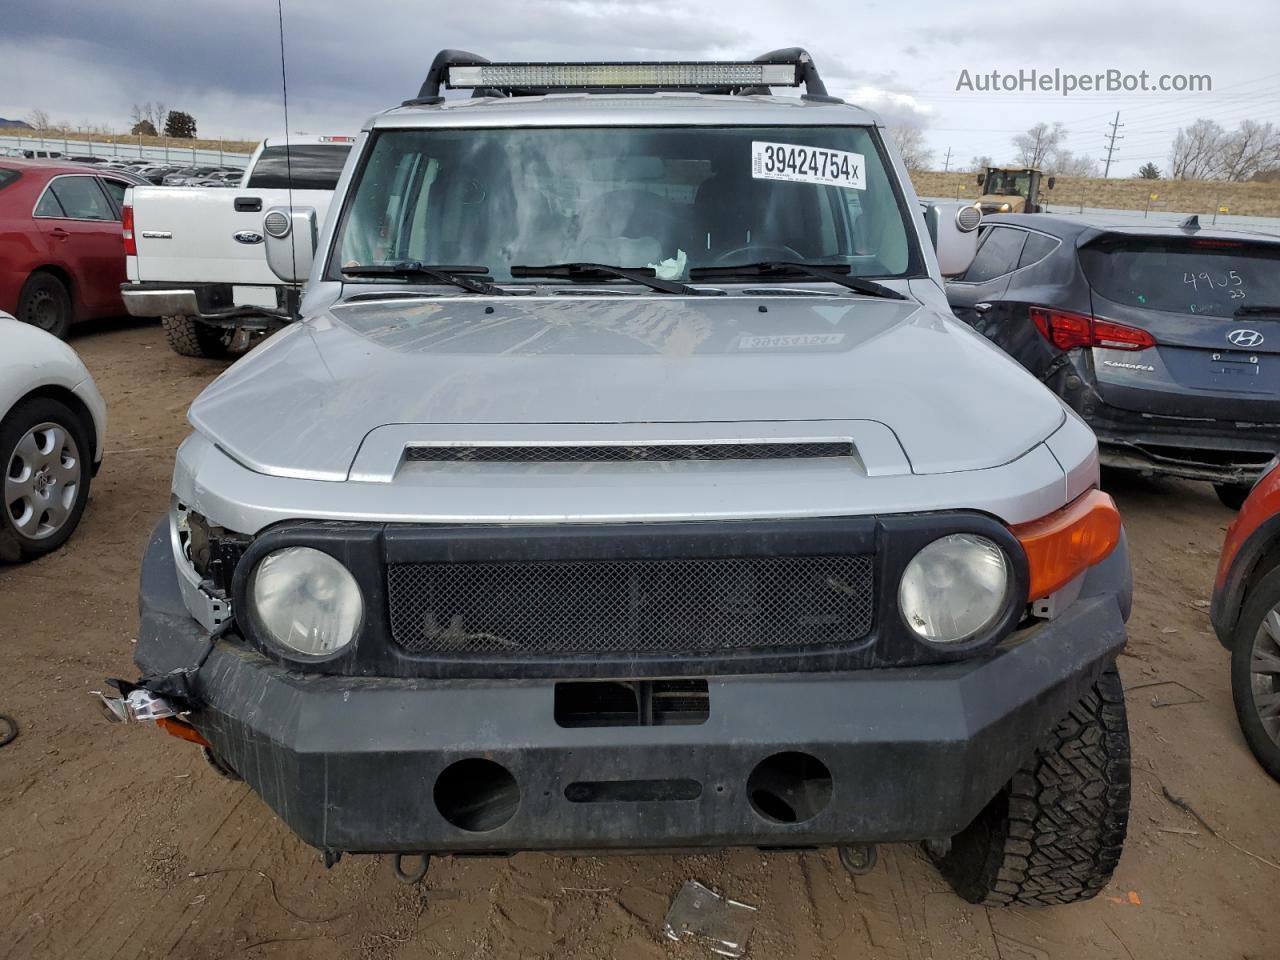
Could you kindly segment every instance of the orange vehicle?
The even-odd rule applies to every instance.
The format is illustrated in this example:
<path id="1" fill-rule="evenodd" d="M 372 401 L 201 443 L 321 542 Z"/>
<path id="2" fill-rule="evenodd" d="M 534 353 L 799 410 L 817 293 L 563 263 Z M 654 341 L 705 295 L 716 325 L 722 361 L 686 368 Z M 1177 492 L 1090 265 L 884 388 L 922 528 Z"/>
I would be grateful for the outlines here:
<path id="1" fill-rule="evenodd" d="M 1234 523 L 1228 530 L 1220 560 L 1210 611 L 1211 619 L 1220 641 L 1231 650 L 1231 683 L 1238 719 L 1248 745 L 1259 762 L 1270 775 L 1280 781 L 1280 456 L 1250 493 Z"/>

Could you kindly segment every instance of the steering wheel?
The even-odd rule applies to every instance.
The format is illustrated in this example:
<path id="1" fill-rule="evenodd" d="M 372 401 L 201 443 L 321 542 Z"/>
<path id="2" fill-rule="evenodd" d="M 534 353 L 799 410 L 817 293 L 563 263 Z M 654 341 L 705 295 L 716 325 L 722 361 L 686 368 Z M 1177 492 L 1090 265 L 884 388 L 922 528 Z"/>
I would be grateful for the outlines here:
<path id="1" fill-rule="evenodd" d="M 714 259 L 714 265 L 721 265 L 731 258 L 743 253 L 752 252 L 752 261 L 771 261 L 776 260 L 798 262 L 804 262 L 807 257 L 786 244 L 774 243 L 776 244 L 749 244 L 724 252 Z M 763 251 L 774 255 L 763 255 Z"/>

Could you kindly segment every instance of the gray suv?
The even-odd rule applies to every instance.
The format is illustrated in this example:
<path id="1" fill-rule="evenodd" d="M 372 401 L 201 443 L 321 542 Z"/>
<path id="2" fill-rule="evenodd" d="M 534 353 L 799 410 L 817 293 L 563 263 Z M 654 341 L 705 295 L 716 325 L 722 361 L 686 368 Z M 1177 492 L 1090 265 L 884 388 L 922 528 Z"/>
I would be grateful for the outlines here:
<path id="1" fill-rule="evenodd" d="M 329 864 L 347 852 L 428 855 L 550 850 L 839 846 L 865 867 L 878 841 L 922 841 L 958 893 L 975 902 L 1065 903 L 1097 894 L 1119 859 L 1129 804 L 1129 744 L 1117 669 L 1130 603 L 1130 571 L 1120 517 L 1098 485 L 1097 442 L 1082 421 L 1014 362 L 950 315 L 942 284 L 973 258 L 979 212 L 961 204 L 921 205 L 878 119 L 829 95 L 805 52 L 785 49 L 743 63 L 499 64 L 452 50 L 437 57 L 418 97 L 369 120 L 351 153 L 324 230 L 300 207 L 265 211 L 268 258 L 285 281 L 307 280 L 300 324 L 282 331 L 225 372 L 191 406 L 193 432 L 178 451 L 170 516 L 158 527 L 143 560 L 137 663 L 145 675 L 108 704 L 202 745 L 221 772 L 242 778 Z"/>

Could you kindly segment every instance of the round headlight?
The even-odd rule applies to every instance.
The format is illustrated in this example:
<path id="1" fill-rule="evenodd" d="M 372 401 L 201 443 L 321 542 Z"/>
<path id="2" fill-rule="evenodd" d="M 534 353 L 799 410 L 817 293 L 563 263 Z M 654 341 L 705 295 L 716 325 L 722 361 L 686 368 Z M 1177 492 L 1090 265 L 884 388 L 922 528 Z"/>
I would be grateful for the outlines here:
<path id="1" fill-rule="evenodd" d="M 1003 609 L 1009 587 L 1010 571 L 1004 551 L 988 538 L 969 534 L 953 534 L 934 541 L 919 551 L 904 571 L 899 588 L 899 607 L 904 620 L 919 637 L 933 643 L 954 643 L 970 639 L 992 623 Z"/>
<path id="2" fill-rule="evenodd" d="M 297 653 L 309 656 L 327 656 L 351 643 L 362 617 L 363 605 L 361 593 L 353 576 L 342 564 L 328 554 L 309 547 L 288 547 L 273 552 L 260 561 L 253 574 L 251 589 L 252 601 L 260 624 L 275 642 Z"/>

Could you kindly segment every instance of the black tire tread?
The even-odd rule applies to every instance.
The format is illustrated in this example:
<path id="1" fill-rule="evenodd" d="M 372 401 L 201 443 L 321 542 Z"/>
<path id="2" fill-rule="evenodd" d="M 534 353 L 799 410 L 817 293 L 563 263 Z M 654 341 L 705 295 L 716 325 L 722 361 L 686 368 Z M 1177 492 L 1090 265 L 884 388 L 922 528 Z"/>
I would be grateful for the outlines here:
<path id="1" fill-rule="evenodd" d="M 1214 490 L 1221 503 L 1230 510 L 1237 511 L 1241 509 L 1251 490 L 1250 485 L 1234 484 L 1214 484 Z"/>
<path id="2" fill-rule="evenodd" d="M 47 287 L 61 303 L 62 316 L 47 332 L 61 339 L 66 339 L 73 320 L 74 304 L 70 291 L 62 280 L 49 270 L 40 269 L 35 271 L 28 277 L 20 291 L 15 313 L 18 319 L 35 325 L 35 321 L 29 317 L 29 300 L 41 286 Z"/>
<path id="3" fill-rule="evenodd" d="M 950 851 L 937 860 L 940 868 L 957 893 L 970 902 L 994 905 L 1062 905 L 1092 898 L 1107 885 L 1119 861 L 1127 829 L 1131 788 L 1130 747 L 1123 687 L 1114 665 L 1108 667 L 1090 691 L 1078 701 L 1032 758 L 968 828 L 954 839 Z"/>
<path id="4" fill-rule="evenodd" d="M 179 355 L 200 358 L 220 358 L 226 356 L 229 351 L 224 332 L 220 329 L 201 322 L 196 318 L 184 315 L 162 316 L 162 325 L 171 349 Z"/>

